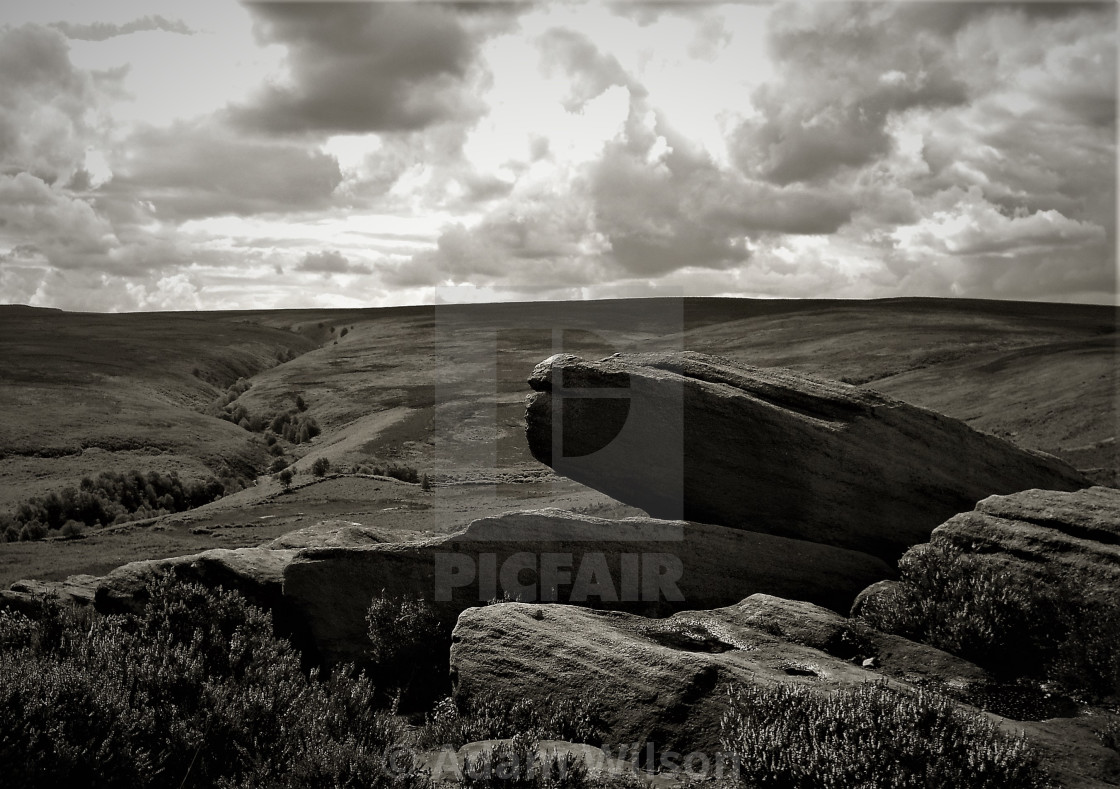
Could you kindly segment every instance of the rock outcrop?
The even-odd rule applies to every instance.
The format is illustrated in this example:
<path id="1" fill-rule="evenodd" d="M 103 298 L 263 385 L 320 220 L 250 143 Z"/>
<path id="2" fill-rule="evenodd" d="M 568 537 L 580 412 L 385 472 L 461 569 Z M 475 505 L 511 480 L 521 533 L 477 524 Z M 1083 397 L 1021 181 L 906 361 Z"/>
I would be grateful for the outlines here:
<path id="1" fill-rule="evenodd" d="M 326 520 L 285 534 L 262 546 L 274 549 L 295 549 L 313 547 L 353 547 L 380 543 L 384 541 L 376 530 L 354 522 L 335 520 Z"/>
<path id="2" fill-rule="evenodd" d="M 1091 484 L 1080 473 L 1054 457 L 1016 447 L 992 435 L 977 432 L 961 422 L 871 391 L 782 369 L 743 366 L 722 358 L 690 353 L 617 354 L 597 362 L 558 354 L 537 365 L 528 381 L 533 390 L 526 413 L 528 443 L 534 456 L 560 473 L 661 518 L 680 518 L 855 549 L 894 561 L 909 546 L 925 541 L 935 526 L 987 496 L 1037 488 L 1071 491 Z"/>
<path id="3" fill-rule="evenodd" d="M 885 681 L 900 688 L 933 687 L 969 703 L 971 694 L 982 695 L 991 678 L 975 665 L 936 649 L 877 632 L 811 604 L 755 594 L 737 605 L 708 611 L 682 612 L 661 620 L 564 606 L 509 603 L 469 609 L 460 614 L 453 636 L 451 670 L 457 697 L 487 692 L 508 699 L 553 699 L 592 700 L 612 743 L 654 743 L 654 751 L 673 750 L 682 754 L 697 750 L 711 754 L 719 749 L 719 722 L 725 708 L 727 682 L 767 686 L 794 682 L 828 690 L 860 682 Z M 1058 721 L 1022 722 L 1003 720 L 1005 732 L 1025 732 L 1042 750 L 1046 767 L 1067 786 L 1103 786 L 1120 772 L 1120 756 L 1104 747 L 1087 727 L 1057 726 Z"/>
<path id="4" fill-rule="evenodd" d="M 317 548 L 303 550 L 284 571 L 284 594 L 310 627 L 320 652 L 332 660 L 354 660 L 368 647 L 366 612 L 371 598 L 380 594 L 418 596 L 437 602 L 449 622 L 462 610 L 495 599 L 541 600 L 659 615 L 681 610 L 725 606 L 757 591 L 809 600 L 845 612 L 858 592 L 869 583 L 893 576 L 893 570 L 880 559 L 855 551 L 709 525 L 635 518 L 614 521 L 555 510 L 518 512 L 474 521 L 462 532 L 424 541 L 339 549 Z"/>
<path id="5" fill-rule="evenodd" d="M 972 512 L 959 513 L 931 532 L 930 543 L 978 555 L 1035 577 L 1062 578 L 1086 589 L 1110 595 L 1113 601 L 1120 599 L 1120 490 L 1098 486 L 1072 493 L 1047 490 L 1029 490 L 1006 496 L 993 496 L 979 502 Z"/>
<path id="6" fill-rule="evenodd" d="M 20 580 L 12 584 L 9 590 L 0 590 L 0 607 L 10 608 L 34 616 L 40 612 L 44 601 L 82 606 L 92 605 L 100 578 L 86 574 L 70 576 L 63 581 Z"/>
<path id="7" fill-rule="evenodd" d="M 1006 496 L 993 496 L 980 501 L 972 511 L 956 514 L 932 531 L 928 542 L 912 548 L 908 555 L 916 556 L 931 550 L 944 550 L 951 555 L 961 554 L 1038 589 L 1060 587 L 1081 598 L 1115 606 L 1120 597 L 1120 490 L 1098 486 L 1075 492 L 1063 492 L 1033 489 Z M 853 605 L 851 616 L 861 616 L 868 606 L 877 606 L 900 592 L 900 585 L 894 580 L 883 580 L 860 592 Z"/>

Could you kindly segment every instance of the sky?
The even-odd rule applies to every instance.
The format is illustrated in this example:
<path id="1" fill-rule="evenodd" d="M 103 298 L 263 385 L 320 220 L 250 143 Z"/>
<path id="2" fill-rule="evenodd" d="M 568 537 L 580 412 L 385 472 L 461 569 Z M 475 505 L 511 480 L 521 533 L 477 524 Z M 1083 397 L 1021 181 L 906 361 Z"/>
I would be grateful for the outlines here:
<path id="1" fill-rule="evenodd" d="M 646 296 L 728 296 L 766 298 L 868 298 L 922 296 L 1117 303 L 1117 5 L 949 2 L 719 4 L 706 2 L 296 3 L 8 0 L 0 11 L 0 302 L 94 311 L 383 306 L 451 301 L 559 300 Z"/>

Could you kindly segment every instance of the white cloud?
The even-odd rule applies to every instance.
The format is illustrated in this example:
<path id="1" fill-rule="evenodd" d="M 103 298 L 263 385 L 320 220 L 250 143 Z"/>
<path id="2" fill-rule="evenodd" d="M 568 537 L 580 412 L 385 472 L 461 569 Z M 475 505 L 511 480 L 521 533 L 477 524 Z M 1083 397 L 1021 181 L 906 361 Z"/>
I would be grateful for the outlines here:
<path id="1" fill-rule="evenodd" d="M 1008 215 L 984 200 L 979 188 L 973 187 L 966 192 L 955 190 L 960 199 L 947 210 L 935 210 L 915 224 L 896 228 L 892 234 L 904 252 L 925 252 L 960 256 L 993 255 L 1011 257 L 1021 253 L 1050 249 L 1073 248 L 1089 245 L 1103 246 L 1106 239 L 1105 229 L 1092 223 L 1070 219 L 1055 210 L 1028 212 L 1024 209 Z"/>

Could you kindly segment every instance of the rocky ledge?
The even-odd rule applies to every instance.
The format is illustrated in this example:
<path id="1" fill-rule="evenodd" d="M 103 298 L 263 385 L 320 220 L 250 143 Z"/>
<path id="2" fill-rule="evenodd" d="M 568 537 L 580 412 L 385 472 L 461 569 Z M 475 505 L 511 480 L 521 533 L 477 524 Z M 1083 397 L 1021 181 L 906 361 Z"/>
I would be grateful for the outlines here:
<path id="1" fill-rule="evenodd" d="M 1019 448 L 991 435 L 977 432 L 958 420 L 864 389 L 787 370 L 746 366 L 718 357 L 689 353 L 617 354 L 597 362 L 560 354 L 541 362 L 531 373 L 526 432 L 532 455 L 561 473 L 660 518 L 679 518 L 859 550 L 893 561 L 909 546 L 925 541 L 935 526 L 987 496 L 1037 488 L 1071 491 L 1091 485 L 1078 471 L 1052 456 Z"/>

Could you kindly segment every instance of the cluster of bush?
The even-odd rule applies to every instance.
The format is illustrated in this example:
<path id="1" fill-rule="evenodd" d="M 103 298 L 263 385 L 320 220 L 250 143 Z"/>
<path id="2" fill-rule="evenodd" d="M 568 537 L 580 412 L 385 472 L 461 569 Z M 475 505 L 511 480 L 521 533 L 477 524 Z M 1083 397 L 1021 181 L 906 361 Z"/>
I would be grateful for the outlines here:
<path id="1" fill-rule="evenodd" d="M 379 476 L 387 476 L 402 481 L 415 484 L 421 483 L 426 475 L 422 474 L 414 467 L 407 465 L 392 462 L 384 466 L 368 464 L 360 464 L 355 469 L 355 473 Z"/>
<path id="2" fill-rule="evenodd" d="M 1000 566 L 986 557 L 965 553 L 945 545 L 929 544 L 908 552 L 899 563 L 900 581 L 887 592 L 868 599 L 859 615 L 874 628 L 932 645 L 973 661 L 1003 678 L 1027 677 L 1060 683 L 1068 692 L 1098 697 L 1120 694 L 1120 600 L 1094 599 L 1087 595 L 1084 586 L 1056 576 L 1038 578 Z"/>
<path id="3" fill-rule="evenodd" d="M 155 471 L 143 472 L 133 470 L 126 472 L 102 471 L 96 478 L 84 477 L 78 488 L 69 487 L 42 497 L 33 497 L 19 505 L 12 515 L 0 515 L 0 535 L 6 541 L 42 539 L 54 531 L 63 536 L 76 536 L 83 527 L 101 526 L 181 511 L 214 501 L 225 493 L 226 485 L 213 478 L 191 482 L 182 480 L 177 473 L 163 474 Z"/>
<path id="4" fill-rule="evenodd" d="M 389 712 L 378 707 L 370 678 L 347 668 L 336 669 L 328 679 L 303 671 L 298 653 L 286 641 L 274 635 L 271 615 L 250 605 L 236 593 L 176 582 L 167 577 L 149 586 L 150 601 L 141 614 L 104 617 L 75 609 L 49 606 L 37 620 L 0 610 L 0 720 L 5 721 L 0 747 L 5 786 L 194 787 L 279 787 L 352 786 L 409 788 L 424 784 L 407 751 L 399 751 L 403 727 Z"/>
<path id="5" fill-rule="evenodd" d="M 277 435 L 282 437 L 291 443 L 296 444 L 304 443 L 319 435 L 321 431 L 317 421 L 311 416 L 293 408 L 286 412 L 273 416 L 268 425 L 268 429 Z"/>
<path id="6" fill-rule="evenodd" d="M 320 434 L 321 430 L 316 420 L 306 412 L 308 407 L 301 395 L 296 395 L 294 406 L 283 412 L 271 415 L 252 414 L 243 404 L 234 402 L 251 387 L 251 383 L 242 377 L 233 384 L 228 387 L 224 394 L 215 400 L 207 410 L 208 414 L 232 423 L 250 432 L 259 433 L 270 431 L 273 435 L 281 437 L 293 444 L 304 443 Z M 270 446 L 275 446 L 274 442 L 270 442 Z"/>

